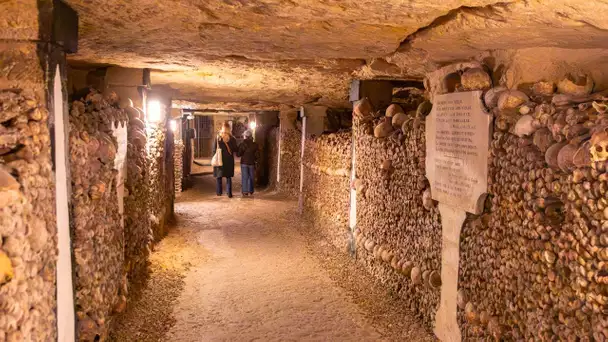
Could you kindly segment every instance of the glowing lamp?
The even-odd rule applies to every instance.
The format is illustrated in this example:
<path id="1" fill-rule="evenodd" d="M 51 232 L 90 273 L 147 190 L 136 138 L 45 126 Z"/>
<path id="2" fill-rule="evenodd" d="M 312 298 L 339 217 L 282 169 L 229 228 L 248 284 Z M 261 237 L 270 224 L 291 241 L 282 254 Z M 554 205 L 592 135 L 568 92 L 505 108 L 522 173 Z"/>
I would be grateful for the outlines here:
<path id="1" fill-rule="evenodd" d="M 170 123 L 170 128 L 172 132 L 176 132 L 177 130 L 177 121 L 175 120 L 171 120 Z"/>
<path id="2" fill-rule="evenodd" d="M 256 130 L 255 129 L 257 125 L 255 121 L 251 121 L 249 124 L 249 128 L 252 130 Z"/>
<path id="3" fill-rule="evenodd" d="M 147 106 L 148 111 L 147 120 L 152 123 L 157 123 L 161 121 L 162 117 L 162 113 L 161 106 L 160 102 L 156 100 L 153 100 L 148 103 L 148 108 Z"/>

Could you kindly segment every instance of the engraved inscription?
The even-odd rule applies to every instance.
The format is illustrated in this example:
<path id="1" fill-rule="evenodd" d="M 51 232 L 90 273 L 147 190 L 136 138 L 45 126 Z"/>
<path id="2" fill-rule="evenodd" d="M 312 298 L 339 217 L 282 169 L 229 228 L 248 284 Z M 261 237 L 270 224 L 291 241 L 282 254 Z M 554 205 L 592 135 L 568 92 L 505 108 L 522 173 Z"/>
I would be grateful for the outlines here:
<path id="1" fill-rule="evenodd" d="M 427 176 L 431 184 L 432 195 L 435 200 L 475 213 L 479 211 L 477 207 L 477 200 L 487 189 L 487 154 L 489 139 L 489 124 L 492 118 L 483 111 L 480 98 L 482 92 L 468 92 L 442 95 L 436 97 L 432 112 L 427 119 Z"/>

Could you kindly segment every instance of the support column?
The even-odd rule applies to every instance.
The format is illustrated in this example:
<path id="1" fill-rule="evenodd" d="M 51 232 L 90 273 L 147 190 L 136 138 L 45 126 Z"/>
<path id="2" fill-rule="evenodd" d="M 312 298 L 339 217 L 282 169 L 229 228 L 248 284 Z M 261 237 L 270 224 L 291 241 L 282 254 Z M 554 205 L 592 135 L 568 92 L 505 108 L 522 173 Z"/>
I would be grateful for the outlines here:
<path id="1" fill-rule="evenodd" d="M 144 78 L 145 70 L 143 69 L 126 68 L 118 67 L 110 67 L 106 69 L 105 80 L 105 87 L 109 90 L 116 92 L 123 102 L 127 98 L 133 100 L 133 106 L 137 108 L 143 109 L 143 92 L 141 87 L 144 87 Z M 104 91 L 107 89 L 102 89 L 100 90 Z"/>
<path id="2" fill-rule="evenodd" d="M 377 109 L 385 108 L 391 104 L 392 100 L 393 83 L 389 81 L 379 80 L 353 80 L 350 91 L 350 101 L 354 102 L 364 98 L 368 98 L 374 109 L 379 110 Z"/>
<path id="3" fill-rule="evenodd" d="M 75 320 L 74 316 L 70 235 L 69 195 L 70 189 L 66 128 L 67 122 L 65 52 L 76 52 L 77 30 L 77 15 L 69 7 L 58 1 L 8 0 L 0 3 L 0 108 L 0 206 L 0 296 L 5 305 L 0 306 L 0 340 L 17 341 L 75 341 Z"/>

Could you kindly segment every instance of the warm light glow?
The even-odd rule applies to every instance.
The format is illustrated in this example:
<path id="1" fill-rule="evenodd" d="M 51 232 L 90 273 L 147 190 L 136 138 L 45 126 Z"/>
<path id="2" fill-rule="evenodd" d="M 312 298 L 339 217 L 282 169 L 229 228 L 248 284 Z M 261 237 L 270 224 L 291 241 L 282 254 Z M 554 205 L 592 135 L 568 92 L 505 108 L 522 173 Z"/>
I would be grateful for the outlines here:
<path id="1" fill-rule="evenodd" d="M 175 120 L 171 120 L 170 123 L 170 128 L 172 132 L 176 132 L 177 130 L 177 121 Z"/>
<path id="2" fill-rule="evenodd" d="M 251 121 L 249 124 L 249 128 L 252 130 L 256 130 L 255 129 L 257 125 L 255 121 Z"/>
<path id="3" fill-rule="evenodd" d="M 161 111 L 161 106 L 160 102 L 156 100 L 153 100 L 148 103 L 148 108 L 147 118 L 148 122 L 155 123 L 156 123 L 160 122 L 162 118 Z"/>

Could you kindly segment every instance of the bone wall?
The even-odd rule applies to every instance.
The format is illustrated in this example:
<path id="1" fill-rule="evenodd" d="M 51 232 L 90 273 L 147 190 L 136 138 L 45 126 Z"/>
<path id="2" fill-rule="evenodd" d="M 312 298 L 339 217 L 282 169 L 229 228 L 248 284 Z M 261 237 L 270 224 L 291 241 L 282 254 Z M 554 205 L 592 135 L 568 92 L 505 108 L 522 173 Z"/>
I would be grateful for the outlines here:
<path id="1" fill-rule="evenodd" d="M 357 257 L 383 284 L 410 301 L 410 308 L 430 329 L 439 302 L 441 254 L 441 228 L 439 211 L 432 203 L 424 202 L 423 197 L 429 185 L 425 177 L 425 141 L 423 121 L 414 113 L 404 114 L 400 107 L 389 107 L 386 113 L 399 119 L 375 118 L 367 101 L 355 107 L 356 175 L 353 185 L 357 194 L 357 227 L 354 233 L 357 244 Z"/>
<path id="2" fill-rule="evenodd" d="M 56 339 L 56 278 L 57 232 L 55 210 L 55 183 L 52 163 L 49 118 L 45 93 L 45 76 L 35 43 L 0 43 L 0 64 L 11 67 L 0 68 L 0 341 L 47 341 Z"/>
<path id="3" fill-rule="evenodd" d="M 113 168 L 118 146 L 112 131 L 114 125 L 125 125 L 128 120 L 127 112 L 118 108 L 118 97 L 114 94 L 103 95 L 92 89 L 86 96 L 73 102 L 70 108 L 70 167 L 72 186 L 73 239 L 72 244 L 76 263 L 75 270 L 76 313 L 78 322 L 77 329 L 80 340 L 90 341 L 107 336 L 110 318 L 113 313 L 122 311 L 126 305 L 127 285 L 127 275 L 123 267 L 125 250 L 124 233 L 119 212 L 116 188 L 118 171 Z"/>
<path id="4" fill-rule="evenodd" d="M 185 146 L 182 140 L 174 140 L 174 151 L 173 155 L 174 161 L 174 179 L 175 185 L 174 185 L 176 195 L 182 191 L 183 165 L 183 155 Z"/>
<path id="5" fill-rule="evenodd" d="M 280 134 L 281 145 L 280 158 L 280 181 L 278 185 L 279 191 L 293 197 L 298 197 L 300 190 L 300 175 L 301 145 L 301 131 L 297 129 L 281 129 Z"/>
<path id="6" fill-rule="evenodd" d="M 349 227 L 350 181 L 352 133 L 348 131 L 338 133 L 309 137 L 305 140 L 305 149 L 303 162 L 304 166 L 303 206 L 305 216 L 335 245 L 339 248 L 346 246 Z"/>
<path id="7" fill-rule="evenodd" d="M 150 196 L 150 218 L 154 240 L 159 241 L 164 235 L 164 228 L 166 209 L 166 199 L 167 197 L 164 178 L 165 173 L 164 166 L 164 150 L 166 135 L 166 128 L 164 122 L 152 127 L 148 131 L 148 164 Z"/>
<path id="8" fill-rule="evenodd" d="M 127 178 L 125 184 L 126 189 L 125 208 L 125 265 L 128 271 L 129 282 L 144 274 L 147 268 L 147 259 L 149 255 L 153 236 L 150 223 L 150 187 L 147 150 L 146 151 L 147 138 L 144 120 L 143 112 L 140 108 L 128 107 L 126 109 L 129 116 L 128 143 L 127 152 Z"/>
<path id="9" fill-rule="evenodd" d="M 606 156 L 608 118 L 604 96 L 600 94 L 591 95 L 593 80 L 583 75 L 574 74 L 562 80 L 538 82 L 522 88 L 518 91 L 497 87 L 486 92 L 484 99 L 495 118 L 490 152 L 488 181 L 489 195 L 484 213 L 478 217 L 470 215 L 461 234 L 459 285 L 459 319 L 464 338 L 473 340 L 491 337 L 509 340 L 553 340 L 557 339 L 605 341 L 608 337 L 606 303 L 608 299 L 608 240 L 607 236 L 608 219 Z M 488 88 L 490 83 L 483 85 L 469 77 L 475 73 L 470 71 L 463 74 L 458 88 Z"/>

